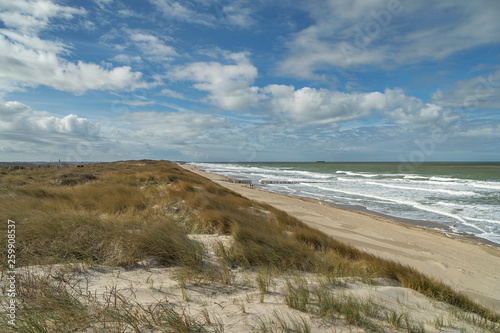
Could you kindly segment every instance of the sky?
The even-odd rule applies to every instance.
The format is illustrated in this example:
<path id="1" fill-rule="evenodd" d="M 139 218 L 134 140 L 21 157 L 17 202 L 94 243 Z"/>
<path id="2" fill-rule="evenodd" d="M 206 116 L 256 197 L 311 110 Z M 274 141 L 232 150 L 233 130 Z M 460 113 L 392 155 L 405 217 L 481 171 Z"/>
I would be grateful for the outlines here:
<path id="1" fill-rule="evenodd" d="M 412 164 L 435 161 L 500 161 L 500 1 L 494 0 L 310 0 L 306 1 L 242 0 L 85 0 L 0 0 L 0 161 L 68 161 L 83 162 L 140 159 L 160 159 L 190 161 L 392 161 Z"/>

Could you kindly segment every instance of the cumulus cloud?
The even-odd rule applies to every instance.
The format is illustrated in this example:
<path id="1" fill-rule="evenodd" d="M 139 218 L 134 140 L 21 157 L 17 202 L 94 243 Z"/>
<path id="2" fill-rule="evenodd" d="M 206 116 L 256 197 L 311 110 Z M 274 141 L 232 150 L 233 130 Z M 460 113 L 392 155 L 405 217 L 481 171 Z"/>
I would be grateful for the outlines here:
<path id="1" fill-rule="evenodd" d="M 35 111 L 25 104 L 14 101 L 4 102 L 0 100 L 0 151 L 4 160 L 47 161 L 60 159 L 67 161 L 76 161 L 89 160 L 102 144 L 102 132 L 99 125 L 72 113 L 64 116 L 57 116 L 45 111 Z"/>
<path id="2" fill-rule="evenodd" d="M 460 119 L 459 115 L 446 107 L 431 103 L 426 103 L 415 97 L 406 95 L 402 89 L 387 89 L 383 92 L 344 92 L 322 88 L 305 87 L 297 89 L 293 86 L 272 84 L 262 87 L 255 86 L 254 82 L 257 75 L 257 70 L 250 62 L 246 53 L 234 53 L 225 55 L 226 60 L 230 60 L 234 64 L 222 64 L 218 62 L 198 62 L 179 67 L 170 73 L 172 77 L 178 80 L 195 81 L 193 87 L 208 94 L 203 100 L 223 109 L 233 111 L 248 111 L 254 109 L 267 113 L 272 119 L 301 127 L 307 126 L 328 125 L 343 123 L 376 113 L 390 123 L 414 130 L 436 126 L 446 127 Z"/>
<path id="3" fill-rule="evenodd" d="M 98 125 L 92 123 L 85 118 L 81 118 L 74 114 L 70 114 L 63 117 L 57 117 L 52 115 L 47 112 L 35 111 L 28 106 L 22 103 L 13 101 L 7 102 L 0 102 L 0 131 L 4 139 L 8 139 L 10 135 L 16 135 L 20 138 L 26 138 L 26 140 L 39 137 L 98 137 L 100 134 L 100 129 Z"/>
<path id="4" fill-rule="evenodd" d="M 170 73 L 172 79 L 194 81 L 194 88 L 209 93 L 205 100 L 224 109 L 233 110 L 244 110 L 257 105 L 259 101 L 259 88 L 252 85 L 258 74 L 256 67 L 251 64 L 247 57 L 247 53 L 232 53 L 226 55 L 226 60 L 231 64 L 222 64 L 218 62 L 198 62 L 189 64 L 185 66 L 178 67 Z"/>
<path id="5" fill-rule="evenodd" d="M 436 129 L 442 130 L 446 130 L 460 123 L 462 118 L 460 114 L 452 109 L 431 103 L 427 103 L 413 96 L 407 96 L 402 89 L 385 89 L 385 107 L 384 116 L 394 124 L 398 125 L 398 128 L 406 132 L 414 131 L 422 134 L 430 132 Z"/>
<path id="6" fill-rule="evenodd" d="M 330 91 L 326 89 L 317 89 L 306 87 L 296 90 L 293 86 L 279 85 L 268 85 L 263 90 L 269 97 L 269 103 L 273 113 L 277 113 L 291 119 L 295 122 L 307 124 L 322 124 L 342 122 L 354 119 L 369 114 L 374 110 L 382 110 L 385 106 L 385 100 L 384 95 L 378 92 L 364 93 L 345 93 L 337 91 Z"/>
<path id="7" fill-rule="evenodd" d="M 272 114 L 292 123 L 303 126 L 309 126 L 346 123 L 364 116 L 369 116 L 376 114 L 386 124 L 394 124 L 406 131 L 413 130 L 430 130 L 436 127 L 445 128 L 460 120 L 459 114 L 448 108 L 430 103 L 426 103 L 415 97 L 406 95 L 402 89 L 387 89 L 383 92 L 353 92 L 349 93 L 324 89 L 318 89 L 307 87 L 296 89 L 292 86 L 280 85 L 268 85 L 261 90 L 269 98 L 266 102 L 270 108 Z"/>
<path id="8" fill-rule="evenodd" d="M 0 150 L 3 154 L 3 158 L 20 160 L 27 159 L 23 156 L 29 156 L 29 160 L 47 160 L 60 158 L 66 160 L 106 160 L 124 158 L 159 157 L 168 152 L 179 157 L 200 153 L 206 143 L 222 142 L 226 139 L 223 134 L 231 125 L 229 121 L 220 117 L 189 112 L 184 113 L 174 112 L 132 112 L 120 117 L 104 118 L 97 122 L 93 122 L 73 114 L 58 116 L 42 111 L 35 111 L 25 104 L 14 101 L 0 101 Z"/>
<path id="9" fill-rule="evenodd" d="M 40 29 L 45 29 L 52 18 L 71 19 L 75 15 L 85 15 L 85 10 L 62 6 L 43 0 L 34 1 L 23 0 L 12 2 L 1 0 L 0 4 L 1 12 L 0 18 L 9 29 L 0 29 L 0 86 L 13 91 L 16 87 L 45 85 L 60 90 L 81 94 L 88 90 L 129 90 L 144 86 L 141 72 L 132 72 L 130 67 L 105 68 L 100 65 L 79 61 L 72 63 L 62 57 L 69 53 L 67 46 L 60 42 L 41 39 L 38 35 Z M 25 22 L 22 26 L 11 21 L 11 15 L 22 15 L 19 19 Z"/>
<path id="10" fill-rule="evenodd" d="M 438 126 L 441 128 L 445 128 L 461 119 L 460 115 L 448 109 L 445 109 L 440 106 L 428 103 L 424 103 L 419 100 L 416 103 L 411 101 L 412 98 L 408 98 L 411 99 L 397 109 L 388 112 L 388 115 L 393 118 L 396 124 L 406 127 L 419 128 L 428 128 Z"/>
<path id="11" fill-rule="evenodd" d="M 31 48 L 23 44 L 8 39 L 0 34 L 0 47 L 3 51 L 0 55 L 0 80 L 10 81 L 22 86 L 26 85 L 31 86 L 45 85 L 60 90 L 81 94 L 88 90 L 122 90 L 133 89 L 145 85 L 141 82 L 142 74 L 138 72 L 132 72 L 129 66 L 106 69 L 96 64 L 79 61 L 75 64 L 67 61 L 59 56 L 54 52 Z"/>

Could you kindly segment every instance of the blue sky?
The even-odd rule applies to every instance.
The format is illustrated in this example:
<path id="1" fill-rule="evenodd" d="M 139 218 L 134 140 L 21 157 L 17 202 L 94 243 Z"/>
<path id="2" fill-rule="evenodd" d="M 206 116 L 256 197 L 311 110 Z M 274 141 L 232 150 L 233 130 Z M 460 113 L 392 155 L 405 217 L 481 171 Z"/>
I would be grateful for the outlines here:
<path id="1" fill-rule="evenodd" d="M 346 0 L 277 1 L 153 0 L 143 1 L 97 0 L 89 1 L 0 0 L 0 161 L 107 161 L 142 158 L 199 161 L 391 161 L 413 163 L 428 161 L 500 161 L 500 2 L 493 0 L 474 1 Z"/>

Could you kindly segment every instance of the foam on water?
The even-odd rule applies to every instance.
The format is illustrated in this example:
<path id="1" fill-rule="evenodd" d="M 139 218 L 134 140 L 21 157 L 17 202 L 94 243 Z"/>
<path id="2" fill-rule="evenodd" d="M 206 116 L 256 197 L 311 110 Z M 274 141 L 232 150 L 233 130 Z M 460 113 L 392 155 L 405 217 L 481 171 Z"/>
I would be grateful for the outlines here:
<path id="1" fill-rule="evenodd" d="M 470 186 L 478 188 L 488 189 L 495 190 L 500 190 L 500 185 L 498 185 L 494 183 L 485 181 L 484 183 L 480 183 L 474 182 L 471 183 Z"/>
<path id="2" fill-rule="evenodd" d="M 459 191 L 443 189 L 436 189 L 419 187 L 405 186 L 401 186 L 379 183 L 381 182 L 367 182 L 367 185 L 368 184 L 385 187 L 390 188 L 408 190 L 424 191 L 436 193 L 443 193 L 452 195 L 457 196 L 472 196 L 476 195 L 476 193 L 471 191 Z"/>
<path id="3" fill-rule="evenodd" d="M 409 174 L 411 175 L 404 175 L 403 178 L 406 179 L 416 179 L 416 180 L 420 179 L 424 179 L 428 180 L 430 178 L 428 177 L 416 175 Z"/>
<path id="4" fill-rule="evenodd" d="M 363 173 L 359 173 L 347 171 L 343 171 L 339 170 L 341 171 L 336 171 L 337 174 L 343 174 L 351 176 L 357 176 L 370 178 L 379 176 L 377 174 Z"/>
<path id="5" fill-rule="evenodd" d="M 202 169 L 230 177 L 243 177 L 251 180 L 255 185 L 263 181 L 278 181 L 293 182 L 293 184 L 275 184 L 265 186 L 272 191 L 314 198 L 342 204 L 361 205 L 372 211 L 403 218 L 432 221 L 442 224 L 459 232 L 472 234 L 500 244 L 500 181 L 459 178 L 447 175 L 435 174 L 422 174 L 381 171 L 376 172 L 342 169 L 328 169 L 328 165 L 286 166 L 269 164 L 257 165 L 206 163 L 192 163 Z"/>

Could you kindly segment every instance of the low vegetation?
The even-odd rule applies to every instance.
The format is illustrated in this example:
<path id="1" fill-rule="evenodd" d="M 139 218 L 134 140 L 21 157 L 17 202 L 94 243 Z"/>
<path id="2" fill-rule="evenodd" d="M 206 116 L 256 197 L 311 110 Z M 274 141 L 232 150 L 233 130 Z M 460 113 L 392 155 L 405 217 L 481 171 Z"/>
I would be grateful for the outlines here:
<path id="1" fill-rule="evenodd" d="M 341 316 L 353 325 L 375 332 L 380 321 L 390 323 L 394 329 L 404 329 L 411 332 L 422 331 L 419 325 L 410 321 L 408 313 L 384 312 L 371 303 L 347 296 L 335 297 L 328 291 L 346 277 L 357 277 L 370 281 L 377 278 L 391 279 L 428 297 L 454 306 L 462 317 L 492 331 L 499 331 L 500 315 L 470 300 L 441 282 L 426 276 L 411 268 L 367 254 L 327 236 L 296 219 L 268 205 L 251 201 L 198 175 L 189 172 L 170 162 L 145 160 L 87 165 L 83 168 L 70 167 L 49 169 L 11 170 L 0 174 L 0 207 L 1 235 L 7 235 L 7 219 L 16 221 L 16 267 L 26 266 L 82 263 L 88 266 L 99 265 L 133 268 L 144 262 L 166 267 L 180 267 L 179 283 L 186 284 L 191 277 L 203 275 L 207 279 L 218 279 L 229 285 L 233 284 L 230 270 L 203 266 L 203 248 L 187 236 L 191 234 L 215 234 L 232 235 L 234 242 L 231 248 L 217 251 L 228 267 L 238 267 L 257 272 L 257 285 L 263 302 L 274 275 L 302 272 L 313 273 L 327 277 L 330 286 L 311 287 L 301 277 L 289 279 L 286 286 L 284 302 L 293 308 L 325 318 Z M 133 331 L 142 332 L 141 327 L 157 328 L 161 331 L 185 332 L 224 331 L 220 323 L 193 319 L 187 314 L 161 303 L 153 308 L 142 308 L 136 304 L 121 304 L 119 295 L 109 292 L 110 301 L 103 305 L 87 294 L 84 301 L 61 284 L 27 274 L 18 281 L 20 310 L 24 315 L 19 317 L 17 326 L 9 329 L 25 332 L 97 331 L 110 327 L 111 332 Z M 290 323 L 275 314 L 272 322 L 265 318 L 261 322 L 262 329 L 276 330 L 280 327 L 299 332 L 306 332 L 310 329 L 307 323 L 295 318 Z M 7 272 L 7 237 L 0 237 L 2 272 Z M 7 307 L 4 285 L 2 301 L 3 308 Z M 0 326 L 7 327 L 2 314 Z"/>

